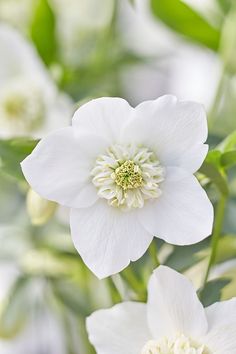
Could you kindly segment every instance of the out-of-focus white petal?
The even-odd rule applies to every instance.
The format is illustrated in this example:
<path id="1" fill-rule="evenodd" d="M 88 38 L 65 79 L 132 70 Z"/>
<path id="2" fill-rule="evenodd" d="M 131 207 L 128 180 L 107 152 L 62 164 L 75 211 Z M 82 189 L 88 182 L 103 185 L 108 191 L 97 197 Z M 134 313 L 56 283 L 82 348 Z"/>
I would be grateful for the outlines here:
<path id="1" fill-rule="evenodd" d="M 5 24 L 0 24 L 0 54 L 1 52 L 0 61 L 0 87 L 6 80 L 10 80 L 18 76 L 29 77 L 29 78 L 33 76 L 34 80 L 42 82 L 43 81 L 47 81 L 48 84 L 52 84 L 48 74 L 42 62 L 33 46 L 18 32 L 16 30 Z"/>
<path id="2" fill-rule="evenodd" d="M 91 182 L 90 172 L 93 165 L 97 149 L 102 151 L 107 142 L 96 136 L 90 136 L 89 140 L 86 135 L 74 136 L 72 127 L 68 127 L 51 134 L 41 140 L 37 146 L 29 156 L 22 162 L 21 166 L 26 179 L 33 189 L 40 195 L 46 199 L 52 200 L 69 207 L 87 207 L 91 205 L 98 199 L 97 192 L 94 186 Z M 90 144 L 90 138 L 93 140 L 93 144 Z"/>
<path id="3" fill-rule="evenodd" d="M 147 306 L 149 327 L 155 339 L 165 337 L 169 338 L 176 335 L 177 333 L 181 333 L 192 338 L 196 339 L 203 335 L 207 332 L 208 325 L 204 309 L 197 296 L 195 289 L 189 280 L 182 275 L 171 269 L 165 266 L 161 266 L 156 269 L 150 279 L 148 289 L 148 301 Z"/>
<path id="4" fill-rule="evenodd" d="M 209 349 L 215 354 L 231 354 L 236 353 L 236 298 L 235 298 L 228 301 L 220 302 L 214 304 L 206 308 L 206 313 L 209 326 L 209 329 L 204 341 Z"/>
<path id="5" fill-rule="evenodd" d="M 124 99 L 112 97 L 104 97 L 102 98 L 94 99 L 80 107 L 76 112 L 73 118 L 73 126 L 77 132 L 84 131 L 88 133 L 96 134 L 109 140 L 110 144 L 119 142 L 121 130 L 125 123 L 130 117 L 133 112 L 133 108 Z"/>
<path id="6" fill-rule="evenodd" d="M 206 155 L 207 149 L 202 147 L 207 137 L 207 121 L 205 112 L 203 108 L 200 104 L 193 102 L 179 102 L 176 97 L 169 95 L 158 98 L 157 100 L 144 102 L 135 108 L 135 113 L 132 119 L 128 121 L 123 130 L 122 138 L 124 143 L 130 143 L 141 144 L 154 150 L 163 165 L 168 166 L 179 166 L 191 172 L 195 172 L 201 165 Z"/>
<path id="7" fill-rule="evenodd" d="M 136 211 L 124 212 L 114 207 L 109 206 L 105 201 L 101 200 L 96 203 L 92 207 L 84 209 L 72 209 L 70 222 L 73 241 L 76 248 L 86 264 L 97 277 L 102 278 L 119 272 L 127 266 L 130 262 L 139 259 L 145 252 L 151 242 L 153 236 L 143 228 L 137 218 Z"/>
<path id="8" fill-rule="evenodd" d="M 148 202 L 145 207 L 139 210 L 139 218 L 141 223 L 149 232 L 171 244 L 185 245 L 197 243 L 211 234 L 213 222 L 213 207 L 204 190 L 194 176 L 181 169 L 173 167 L 166 169 L 166 174 L 164 182 L 161 185 L 162 194 L 157 200 Z"/>
<path id="9" fill-rule="evenodd" d="M 130 302 L 124 302 L 124 303 L 116 305 L 112 308 L 107 310 L 101 310 L 94 313 L 87 319 L 87 328 L 89 335 L 89 339 L 94 346 L 98 354 L 140 354 L 145 343 L 152 337 L 148 328 L 146 314 L 146 304 Z"/>

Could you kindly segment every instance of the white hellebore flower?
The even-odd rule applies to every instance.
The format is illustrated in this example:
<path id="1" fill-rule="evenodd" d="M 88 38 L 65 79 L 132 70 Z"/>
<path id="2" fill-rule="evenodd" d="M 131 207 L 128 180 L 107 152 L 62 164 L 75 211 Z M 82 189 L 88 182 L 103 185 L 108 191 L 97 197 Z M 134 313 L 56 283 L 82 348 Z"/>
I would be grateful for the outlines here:
<path id="1" fill-rule="evenodd" d="M 75 246 L 88 267 L 100 278 L 119 272 L 129 264 L 130 260 L 135 261 L 143 255 L 155 235 L 170 243 L 181 245 L 193 244 L 200 241 L 211 233 L 213 218 L 213 208 L 206 194 L 193 174 L 202 163 L 209 148 L 204 143 L 207 137 L 207 123 L 205 114 L 201 105 L 190 102 L 178 102 L 174 96 L 163 96 L 154 101 L 148 101 L 141 104 L 134 109 L 122 98 L 102 98 L 93 100 L 79 108 L 73 118 L 72 126 L 53 133 L 40 142 L 30 156 L 25 159 L 22 164 L 23 173 L 34 190 L 43 197 L 72 208 L 70 220 L 72 236 Z"/>
<path id="2" fill-rule="evenodd" d="M 98 354 L 236 354 L 236 298 L 228 301 L 216 303 L 204 309 L 198 298 L 192 283 L 182 275 L 165 266 L 160 266 L 152 275 L 149 282 L 147 304 L 135 302 L 126 302 L 116 305 L 110 309 L 96 311 L 87 320 L 87 328 L 90 340 Z"/>
<path id="3" fill-rule="evenodd" d="M 60 93 L 57 88 L 40 59 L 35 50 L 17 31 L 1 23 L 0 28 L 0 124 L 0 138 L 9 138 L 15 136 L 30 136 L 41 137 L 51 131 L 69 124 L 72 111 L 72 101 L 65 95 Z"/>

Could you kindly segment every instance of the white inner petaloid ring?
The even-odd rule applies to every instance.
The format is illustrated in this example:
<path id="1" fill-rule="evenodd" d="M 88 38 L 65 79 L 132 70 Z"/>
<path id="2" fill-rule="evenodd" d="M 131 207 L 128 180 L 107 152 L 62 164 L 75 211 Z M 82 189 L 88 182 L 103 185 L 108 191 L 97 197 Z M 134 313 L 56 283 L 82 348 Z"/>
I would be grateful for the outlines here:
<path id="1" fill-rule="evenodd" d="M 110 205 L 124 209 L 139 208 L 143 207 L 145 200 L 157 198 L 161 195 L 161 190 L 160 185 L 162 181 L 163 183 L 165 170 L 161 165 L 155 153 L 148 148 L 130 145 L 126 146 L 114 145 L 107 149 L 106 153 L 98 156 L 95 166 L 91 172 L 93 184 L 97 187 L 99 197 L 106 199 Z"/>

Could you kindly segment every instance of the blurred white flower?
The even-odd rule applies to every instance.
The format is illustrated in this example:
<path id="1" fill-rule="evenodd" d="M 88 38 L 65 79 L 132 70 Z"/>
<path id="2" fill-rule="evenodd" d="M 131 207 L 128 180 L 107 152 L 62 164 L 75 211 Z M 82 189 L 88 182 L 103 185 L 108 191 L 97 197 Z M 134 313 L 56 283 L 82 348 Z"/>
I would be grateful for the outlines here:
<path id="1" fill-rule="evenodd" d="M 16 31 L 5 25 L 0 25 L 0 50 L 1 54 L 0 59 L 0 136 L 3 137 L 21 136 L 26 135 L 40 137 L 53 130 L 67 125 L 70 121 L 70 117 L 72 113 L 72 103 L 68 96 L 59 92 L 57 88 L 33 47 Z"/>
<path id="2" fill-rule="evenodd" d="M 178 102 L 174 96 L 163 96 L 156 100 L 144 102 L 134 109 L 122 98 L 102 98 L 93 100 L 79 108 L 74 116 L 72 126 L 52 133 L 40 142 L 30 156 L 25 159 L 22 164 L 23 173 L 31 186 L 42 197 L 72 208 L 70 220 L 72 236 L 75 246 L 88 267 L 100 278 L 119 272 L 129 264 L 130 260 L 135 261 L 143 255 L 155 235 L 170 243 L 184 245 L 198 242 L 211 233 L 213 218 L 213 208 L 206 194 L 193 174 L 201 165 L 209 148 L 204 143 L 207 137 L 207 123 L 205 113 L 201 105 L 191 102 Z"/>
<path id="3" fill-rule="evenodd" d="M 236 329 L 236 298 L 228 301 L 216 303 L 204 309 L 198 298 L 194 288 L 190 281 L 182 275 L 167 267 L 161 265 L 150 278 L 148 289 L 148 299 L 147 304 L 132 302 L 125 302 L 117 305 L 110 309 L 97 311 L 87 319 L 87 328 L 90 340 L 98 354 L 189 354 L 230 354 L 235 353 L 236 343 L 235 333 Z"/>
<path id="4" fill-rule="evenodd" d="M 32 0 L 0 0 L 0 20 L 8 23 L 16 27 L 20 30 L 26 31 L 29 24 L 31 18 L 34 1 Z"/>
<path id="5" fill-rule="evenodd" d="M 76 66 L 81 62 L 86 63 L 88 55 L 94 50 L 94 41 L 99 32 L 108 26 L 112 19 L 114 8 L 114 0 L 89 0 L 50 0 L 57 18 L 57 33 L 59 38 L 59 42 L 61 50 L 61 56 L 69 65 Z"/>
<path id="6" fill-rule="evenodd" d="M 136 104 L 144 100 L 169 92 L 179 97 L 180 99 L 195 100 L 203 103 L 206 109 L 210 109 L 215 96 L 218 84 L 222 71 L 223 66 L 216 53 L 205 48 L 186 41 L 180 36 L 178 36 L 160 21 L 151 14 L 150 3 L 148 0 L 136 0 L 135 7 L 130 6 L 126 0 L 120 2 L 119 29 L 127 48 L 137 54 L 150 58 L 145 62 L 134 66 L 123 71 L 121 75 L 122 88 L 129 99 Z M 212 5 L 212 1 L 192 0 L 187 0 L 197 7 L 204 7 L 204 10 Z M 205 3 L 209 3 L 207 7 Z"/>

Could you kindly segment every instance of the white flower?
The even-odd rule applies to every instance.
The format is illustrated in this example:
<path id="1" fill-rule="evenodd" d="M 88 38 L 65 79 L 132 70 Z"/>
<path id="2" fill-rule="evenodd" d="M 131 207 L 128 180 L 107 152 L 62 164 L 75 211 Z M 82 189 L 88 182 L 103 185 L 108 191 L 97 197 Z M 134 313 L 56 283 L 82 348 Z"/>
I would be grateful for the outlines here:
<path id="1" fill-rule="evenodd" d="M 217 354 L 236 354 L 236 298 L 228 301 L 216 303 L 204 309 L 197 296 L 193 286 L 187 278 L 166 266 L 160 266 L 151 276 L 148 289 L 148 299 L 147 304 L 135 302 L 125 302 L 117 305 L 110 309 L 97 311 L 87 319 L 87 328 L 90 340 L 98 354 Z"/>
<path id="2" fill-rule="evenodd" d="M 178 102 L 174 96 L 163 96 L 156 100 L 144 102 L 134 109 L 124 100 L 119 98 L 102 98 L 93 100 L 79 108 L 73 119 L 72 126 L 58 131 L 43 139 L 29 157 L 22 162 L 23 173 L 34 190 L 43 197 L 72 208 L 70 220 L 73 240 L 76 247 L 87 266 L 100 278 L 119 272 L 129 264 L 130 260 L 135 261 L 143 255 L 155 235 L 170 243 L 184 245 L 198 242 L 211 233 L 213 218 L 213 208 L 206 194 L 192 174 L 200 167 L 209 147 L 203 143 L 207 137 L 207 126 L 206 117 L 201 105 L 191 102 Z"/>
<path id="3" fill-rule="evenodd" d="M 28 135 L 33 136 L 40 137 L 53 130 L 65 126 L 69 123 L 72 110 L 72 102 L 67 96 L 60 93 L 47 72 L 47 71 L 33 47 L 16 31 L 5 25 L 0 25 L 0 122 L 0 137 L 7 137 Z"/>

